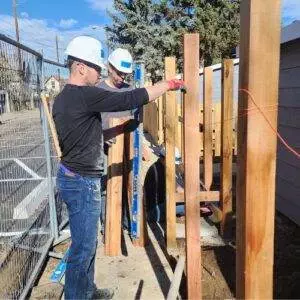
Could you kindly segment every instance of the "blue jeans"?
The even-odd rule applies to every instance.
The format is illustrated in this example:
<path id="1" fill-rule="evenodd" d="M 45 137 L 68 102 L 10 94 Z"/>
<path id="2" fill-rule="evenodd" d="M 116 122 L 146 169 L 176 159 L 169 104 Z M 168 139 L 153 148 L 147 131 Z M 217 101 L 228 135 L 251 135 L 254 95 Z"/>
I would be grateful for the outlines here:
<path id="1" fill-rule="evenodd" d="M 65 299 L 91 299 L 94 291 L 96 287 L 94 283 L 94 275 L 95 257 L 97 245 L 97 240 L 98 226 L 101 209 L 101 187 L 100 178 L 96 178 L 84 177 L 69 171 L 64 167 L 60 166 L 57 176 L 57 186 L 62 200 L 66 203 L 68 211 L 71 236 L 71 244 L 68 257 L 65 278 Z"/>

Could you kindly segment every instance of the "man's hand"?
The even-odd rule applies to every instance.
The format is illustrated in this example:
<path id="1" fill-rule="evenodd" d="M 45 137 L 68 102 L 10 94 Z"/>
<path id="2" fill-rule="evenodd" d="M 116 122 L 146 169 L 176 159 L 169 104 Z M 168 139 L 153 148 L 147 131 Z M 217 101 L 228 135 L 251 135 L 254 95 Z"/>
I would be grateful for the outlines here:
<path id="1" fill-rule="evenodd" d="M 155 100 L 166 92 L 169 91 L 173 90 L 177 90 L 181 89 L 181 91 L 185 93 L 186 92 L 186 88 L 184 82 L 184 81 L 176 79 L 172 79 L 170 80 L 166 80 L 159 82 L 153 86 L 149 86 L 145 88 L 148 94 L 149 98 L 149 102 L 153 101 Z"/>
<path id="2" fill-rule="evenodd" d="M 110 147 L 114 144 L 116 144 L 116 138 L 114 137 L 110 139 L 105 141 L 105 145 L 106 143 L 108 147 Z"/>
<path id="3" fill-rule="evenodd" d="M 179 90 L 179 89 L 185 92 L 186 91 L 185 84 L 183 80 L 173 79 L 167 81 L 168 85 L 168 90 Z"/>

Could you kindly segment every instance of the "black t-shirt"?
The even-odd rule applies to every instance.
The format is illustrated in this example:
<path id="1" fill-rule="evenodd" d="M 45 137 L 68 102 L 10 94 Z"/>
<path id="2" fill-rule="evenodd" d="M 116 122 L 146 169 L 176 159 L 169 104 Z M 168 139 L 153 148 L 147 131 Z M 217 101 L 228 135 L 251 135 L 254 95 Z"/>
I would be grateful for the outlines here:
<path id="1" fill-rule="evenodd" d="M 101 176 L 102 161 L 101 156 L 102 135 L 101 112 L 112 112 L 129 110 L 137 108 L 149 102 L 149 97 L 145 88 L 136 89 L 131 91 L 121 92 L 113 92 L 104 90 L 97 87 L 81 86 L 67 84 L 55 100 L 52 111 L 62 153 L 61 163 L 69 169 L 74 172 L 84 176 L 97 177 Z"/>
<path id="2" fill-rule="evenodd" d="M 134 111 L 129 110 L 131 111 L 113 112 L 105 112 L 101 113 L 102 124 L 102 128 L 104 131 L 109 128 L 109 119 L 111 118 L 134 117 Z M 108 91 L 117 92 L 121 92 L 133 90 L 133 88 L 129 85 L 127 83 L 123 83 L 121 87 L 117 88 L 113 88 L 106 83 L 105 80 L 103 81 L 101 81 L 97 87 L 101 88 Z"/>

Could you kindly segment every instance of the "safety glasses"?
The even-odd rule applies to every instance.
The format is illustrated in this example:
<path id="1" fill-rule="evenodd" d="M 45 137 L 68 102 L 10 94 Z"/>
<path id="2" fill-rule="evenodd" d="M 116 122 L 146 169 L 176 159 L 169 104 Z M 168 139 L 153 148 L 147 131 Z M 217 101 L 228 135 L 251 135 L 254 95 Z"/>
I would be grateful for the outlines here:
<path id="1" fill-rule="evenodd" d="M 102 69 L 100 66 L 94 64 L 81 59 L 77 58 L 74 57 L 74 58 L 70 56 L 70 58 L 74 59 L 75 62 L 84 64 L 84 65 L 89 67 L 93 69 L 99 74 L 101 75 Z"/>
<path id="2" fill-rule="evenodd" d="M 112 68 L 117 75 L 124 80 L 129 77 L 129 74 L 121 72 L 115 68 L 115 67 L 111 65 Z"/>

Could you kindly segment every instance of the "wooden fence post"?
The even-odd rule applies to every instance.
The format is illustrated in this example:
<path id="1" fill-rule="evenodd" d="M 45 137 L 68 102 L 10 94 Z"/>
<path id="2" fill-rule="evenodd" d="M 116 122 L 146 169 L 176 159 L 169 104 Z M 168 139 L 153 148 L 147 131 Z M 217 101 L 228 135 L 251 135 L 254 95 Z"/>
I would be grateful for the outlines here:
<path id="1" fill-rule="evenodd" d="M 115 256 L 120 255 L 121 251 L 121 227 L 122 205 L 122 188 L 123 166 L 124 142 L 124 133 L 119 133 L 116 137 L 116 143 L 109 147 L 108 156 L 107 192 L 106 206 L 105 229 L 105 254 L 109 256 Z M 113 118 L 114 119 L 110 119 L 109 128 L 116 128 L 121 125 L 121 120 Z"/>
<path id="2" fill-rule="evenodd" d="M 185 228 L 186 232 L 186 246 L 187 268 L 187 283 L 188 299 L 201 299 L 201 255 L 200 232 L 200 208 L 199 201 L 195 201 L 195 195 L 200 192 L 199 183 L 200 156 L 199 137 L 199 34 L 184 34 L 184 80 L 187 87 L 187 92 L 184 96 L 184 172 L 185 176 L 184 189 L 186 224 Z"/>
<path id="3" fill-rule="evenodd" d="M 212 184 L 213 176 L 213 172 L 212 149 L 212 81 L 213 71 L 211 67 L 207 67 L 204 69 L 203 86 L 204 96 L 203 100 L 204 130 L 204 135 L 203 139 L 204 143 L 203 147 L 204 169 L 204 184 L 207 191 L 209 191 Z"/>
<path id="4" fill-rule="evenodd" d="M 163 97 L 159 97 L 156 101 L 157 105 L 158 123 L 158 135 L 157 144 L 160 145 L 164 143 L 164 124 L 163 117 L 164 119 L 163 112 Z"/>
<path id="5" fill-rule="evenodd" d="M 230 215 L 232 212 L 232 163 L 233 141 L 233 75 L 234 69 L 233 60 L 229 59 L 223 60 L 222 71 L 222 86 L 221 113 L 221 193 L 220 204 L 222 212 L 221 230 L 221 234 L 225 237 L 226 234 L 229 234 L 227 227 Z"/>
<path id="6" fill-rule="evenodd" d="M 274 238 L 275 188 L 276 154 L 277 137 L 264 117 L 268 119 L 273 128 L 277 129 L 277 111 L 269 111 L 262 114 L 258 107 L 264 112 L 266 106 L 276 106 L 278 102 L 278 86 L 280 42 L 280 0 L 245 0 L 241 2 L 240 77 L 238 139 L 238 170 L 237 193 L 237 261 L 236 284 L 236 296 L 240 299 L 273 299 L 273 272 Z M 258 113 L 241 116 L 247 109 L 256 109 Z"/>
<path id="7" fill-rule="evenodd" d="M 176 180 L 175 167 L 175 148 L 176 132 L 177 120 L 178 118 L 176 114 L 176 94 L 174 91 L 170 91 L 165 94 L 165 136 L 166 158 L 166 163 L 165 167 L 166 171 L 166 238 L 167 248 L 172 248 L 176 247 L 176 204 L 175 199 L 176 185 L 175 178 Z M 175 77 L 176 71 L 175 57 L 165 57 L 165 79 L 169 80 Z"/>
<path id="8" fill-rule="evenodd" d="M 47 98 L 44 94 L 41 94 L 41 98 L 44 109 L 48 122 L 52 136 L 54 145 L 58 159 L 59 160 L 61 159 L 62 153 L 60 148 L 59 143 L 58 137 L 54 122 L 49 110 Z"/>

